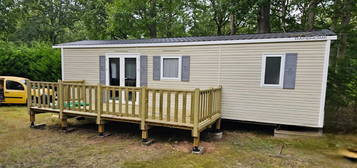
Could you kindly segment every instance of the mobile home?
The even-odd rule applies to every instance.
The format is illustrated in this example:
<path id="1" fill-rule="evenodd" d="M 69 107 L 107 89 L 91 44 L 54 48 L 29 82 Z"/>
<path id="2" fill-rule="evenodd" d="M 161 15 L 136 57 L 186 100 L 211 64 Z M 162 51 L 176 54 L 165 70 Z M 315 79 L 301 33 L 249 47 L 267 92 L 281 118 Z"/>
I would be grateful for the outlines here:
<path id="1" fill-rule="evenodd" d="M 58 44 L 52 47 L 61 49 L 62 69 L 62 80 L 84 80 L 91 84 L 101 83 L 105 85 L 161 88 L 190 89 L 198 88 L 207 89 L 213 86 L 222 86 L 222 118 L 235 120 L 318 128 L 322 128 L 324 123 L 324 109 L 330 47 L 331 41 L 336 39 L 336 34 L 328 30 L 318 30 L 320 31 L 258 34 L 247 34 L 223 36 L 189 37 L 127 40 L 89 40 Z"/>

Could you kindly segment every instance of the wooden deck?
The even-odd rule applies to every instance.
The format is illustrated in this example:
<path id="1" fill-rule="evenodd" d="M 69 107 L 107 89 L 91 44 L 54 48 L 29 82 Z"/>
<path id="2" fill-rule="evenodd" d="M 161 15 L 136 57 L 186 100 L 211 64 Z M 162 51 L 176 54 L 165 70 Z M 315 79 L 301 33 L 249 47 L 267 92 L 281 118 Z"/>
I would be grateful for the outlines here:
<path id="1" fill-rule="evenodd" d="M 98 133 L 103 134 L 105 121 L 115 121 L 135 123 L 139 124 L 142 131 L 142 138 L 145 142 L 148 137 L 148 129 L 152 126 L 160 126 L 191 130 L 194 141 L 194 149 L 198 149 L 200 133 L 209 126 L 216 124 L 216 128 L 220 130 L 221 104 L 221 87 L 202 90 L 198 89 L 190 90 L 161 89 L 142 87 L 121 87 L 98 85 L 88 85 L 83 81 L 75 81 L 43 82 L 27 81 L 28 95 L 28 105 L 31 123 L 33 125 L 35 121 L 35 115 L 39 113 L 50 112 L 59 114 L 63 128 L 67 128 L 67 116 L 80 116 L 96 118 L 96 122 L 98 125 Z"/>

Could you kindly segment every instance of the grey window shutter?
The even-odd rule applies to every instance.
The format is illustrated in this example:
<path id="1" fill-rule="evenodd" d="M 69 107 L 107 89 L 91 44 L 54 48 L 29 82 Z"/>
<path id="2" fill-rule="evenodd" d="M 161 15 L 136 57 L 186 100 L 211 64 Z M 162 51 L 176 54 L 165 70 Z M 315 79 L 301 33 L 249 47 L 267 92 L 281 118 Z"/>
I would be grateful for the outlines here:
<path id="1" fill-rule="evenodd" d="M 181 81 L 189 81 L 190 77 L 190 56 L 182 56 L 181 73 Z"/>
<path id="2" fill-rule="evenodd" d="M 293 89 L 295 88 L 296 76 L 297 57 L 297 53 L 286 53 L 285 60 L 285 64 L 284 79 L 283 88 L 286 89 Z"/>
<path id="3" fill-rule="evenodd" d="M 161 77 L 160 71 L 161 73 L 161 57 L 159 56 L 153 56 L 153 80 L 160 80 L 160 75 Z"/>
<path id="4" fill-rule="evenodd" d="M 105 56 L 99 56 L 99 82 L 102 84 L 106 84 L 106 76 L 105 61 Z"/>
<path id="5" fill-rule="evenodd" d="M 148 62 L 148 57 L 144 55 L 141 55 L 140 58 L 140 86 L 147 86 L 148 84 L 148 79 L 147 75 L 148 75 L 147 71 L 148 67 L 147 69 L 148 65 L 147 66 Z"/>

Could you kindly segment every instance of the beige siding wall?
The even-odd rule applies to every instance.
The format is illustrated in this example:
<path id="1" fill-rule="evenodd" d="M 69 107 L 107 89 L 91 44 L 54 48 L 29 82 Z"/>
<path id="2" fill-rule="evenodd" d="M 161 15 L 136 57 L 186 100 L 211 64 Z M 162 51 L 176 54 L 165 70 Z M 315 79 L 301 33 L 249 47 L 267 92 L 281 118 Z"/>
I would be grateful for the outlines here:
<path id="1" fill-rule="evenodd" d="M 95 84 L 99 82 L 99 56 L 108 53 L 139 53 L 143 55 L 148 55 L 148 83 L 149 87 L 162 88 L 169 88 L 192 89 L 197 87 L 202 89 L 217 86 L 221 84 L 223 86 L 222 107 L 224 118 L 258 122 L 296 125 L 318 127 L 324 58 L 324 52 L 326 41 L 319 41 L 315 42 L 268 43 L 202 46 L 155 47 L 123 48 L 104 48 L 82 49 L 64 49 L 64 80 L 85 80 L 90 83 Z M 296 88 L 292 90 L 277 88 L 264 88 L 260 87 L 262 54 L 276 54 L 290 52 L 298 53 L 298 59 L 296 81 Z M 191 55 L 191 62 L 190 81 L 186 82 L 166 80 L 156 81 L 152 81 L 152 56 L 164 56 L 166 55 Z"/>
<path id="2" fill-rule="evenodd" d="M 221 81 L 223 88 L 223 117 L 228 118 L 261 122 L 300 125 L 317 127 L 319 119 L 321 91 L 322 83 L 323 66 L 325 42 L 299 42 L 301 43 L 267 44 L 252 45 L 248 44 L 233 46 L 222 46 L 221 62 L 222 66 L 221 71 Z M 263 54 L 271 54 L 288 53 L 286 52 L 298 53 L 296 80 L 296 89 L 266 88 L 261 88 L 261 66 Z"/>
<path id="3" fill-rule="evenodd" d="M 148 84 L 150 87 L 165 88 L 170 88 L 174 87 L 179 89 L 196 88 L 194 87 L 205 88 L 213 86 L 218 86 L 219 76 L 219 63 L 218 65 L 219 57 L 219 46 L 197 46 L 191 47 L 161 47 L 139 48 L 128 48 L 124 49 L 112 48 L 79 49 L 64 49 L 64 80 L 73 80 L 82 79 L 87 81 L 87 82 L 95 84 L 99 82 L 99 56 L 108 53 L 138 53 L 148 56 Z M 153 56 L 165 56 L 180 55 L 178 56 L 186 55 L 191 55 L 191 61 L 190 82 L 185 82 L 169 80 L 154 81 L 152 75 Z"/>

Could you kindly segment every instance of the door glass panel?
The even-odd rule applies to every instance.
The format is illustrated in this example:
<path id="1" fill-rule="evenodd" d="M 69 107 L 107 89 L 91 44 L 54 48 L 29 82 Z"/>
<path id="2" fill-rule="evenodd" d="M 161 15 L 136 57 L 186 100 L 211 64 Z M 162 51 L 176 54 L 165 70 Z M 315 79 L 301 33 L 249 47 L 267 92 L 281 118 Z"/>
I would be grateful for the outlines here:
<path id="1" fill-rule="evenodd" d="M 125 86 L 131 86 L 136 87 L 136 58 L 125 58 Z"/>
<path id="2" fill-rule="evenodd" d="M 125 58 L 125 86 L 137 87 L 136 86 L 136 58 Z M 132 101 L 133 95 L 133 93 L 129 91 L 128 93 L 128 97 L 129 101 Z"/>
<path id="3" fill-rule="evenodd" d="M 119 86 L 120 84 L 120 59 L 118 58 L 109 58 L 109 83 L 110 81 L 109 85 Z"/>
<path id="4" fill-rule="evenodd" d="M 119 86 L 120 84 L 120 58 L 109 58 L 109 85 L 115 86 Z M 117 92 L 109 91 L 109 96 L 111 100 L 119 100 L 119 93 Z"/>

